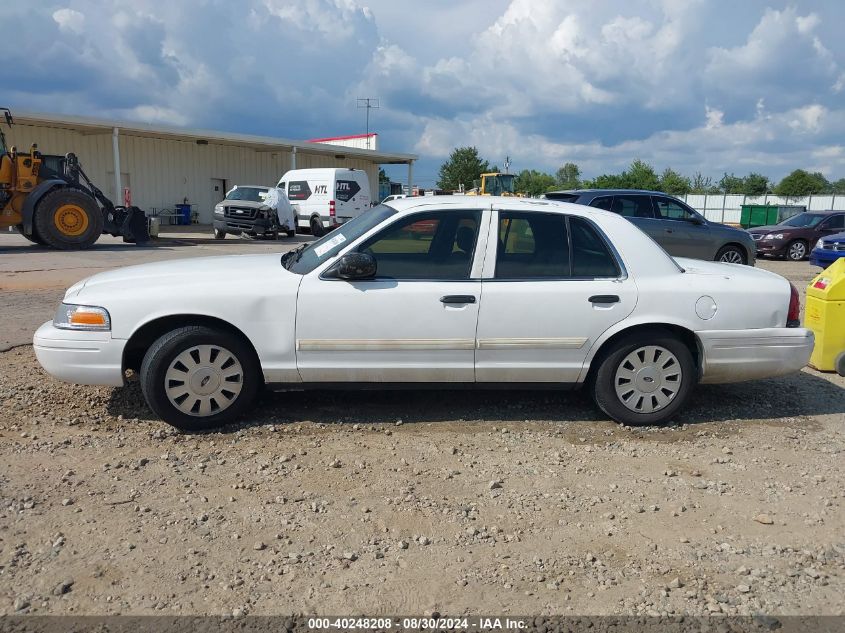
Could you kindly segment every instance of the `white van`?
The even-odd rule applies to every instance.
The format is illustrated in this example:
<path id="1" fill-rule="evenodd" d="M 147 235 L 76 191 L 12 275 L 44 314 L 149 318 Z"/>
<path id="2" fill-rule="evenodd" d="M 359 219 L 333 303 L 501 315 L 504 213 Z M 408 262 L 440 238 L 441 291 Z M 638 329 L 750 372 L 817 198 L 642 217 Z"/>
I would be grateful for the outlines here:
<path id="1" fill-rule="evenodd" d="M 298 233 L 308 228 L 314 236 L 319 237 L 332 228 L 351 220 L 370 208 L 371 202 L 368 174 L 362 170 L 345 168 L 311 168 L 286 171 L 277 186 L 284 190 L 294 209 Z"/>

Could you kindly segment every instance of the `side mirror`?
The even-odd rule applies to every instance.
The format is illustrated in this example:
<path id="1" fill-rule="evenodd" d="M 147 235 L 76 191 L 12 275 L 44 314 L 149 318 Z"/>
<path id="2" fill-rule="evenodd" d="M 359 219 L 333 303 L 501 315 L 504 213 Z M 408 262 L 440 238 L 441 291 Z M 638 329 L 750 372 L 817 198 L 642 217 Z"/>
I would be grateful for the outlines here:
<path id="1" fill-rule="evenodd" d="M 343 254 L 336 267 L 336 274 L 338 278 L 348 280 L 353 280 L 373 278 L 376 274 L 377 270 L 377 262 L 370 254 L 357 252 Z"/>
<path id="2" fill-rule="evenodd" d="M 697 215 L 693 215 L 691 218 L 691 222 L 696 225 L 704 225 L 705 221 L 701 216 Z"/>

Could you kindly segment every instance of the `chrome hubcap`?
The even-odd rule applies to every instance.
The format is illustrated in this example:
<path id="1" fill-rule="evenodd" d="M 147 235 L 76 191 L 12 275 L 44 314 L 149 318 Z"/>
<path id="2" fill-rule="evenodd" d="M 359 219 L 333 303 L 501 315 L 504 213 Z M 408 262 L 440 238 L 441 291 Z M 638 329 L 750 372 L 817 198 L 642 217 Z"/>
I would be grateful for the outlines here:
<path id="1" fill-rule="evenodd" d="M 721 256 L 720 261 L 722 262 L 738 264 L 742 264 L 743 260 L 741 254 L 737 251 L 732 249 L 727 251 Z"/>
<path id="2" fill-rule="evenodd" d="M 795 260 L 799 260 L 804 258 L 806 251 L 805 245 L 801 242 L 796 242 L 790 246 L 789 253 L 791 259 Z"/>
<path id="3" fill-rule="evenodd" d="M 172 361 L 165 374 L 164 383 L 165 391 L 170 402 L 181 412 L 191 416 L 204 417 L 216 414 L 226 409 L 234 403 L 243 388 L 243 371 L 238 359 L 229 351 L 217 345 L 200 345 L 189 348 L 181 353 Z"/>
<path id="4" fill-rule="evenodd" d="M 614 379 L 614 386 L 618 399 L 629 409 L 638 413 L 651 413 L 662 409 L 669 405 L 679 391 L 682 380 L 681 366 L 676 357 L 668 350 L 659 346 L 644 346 L 628 354 L 618 366 Z"/>

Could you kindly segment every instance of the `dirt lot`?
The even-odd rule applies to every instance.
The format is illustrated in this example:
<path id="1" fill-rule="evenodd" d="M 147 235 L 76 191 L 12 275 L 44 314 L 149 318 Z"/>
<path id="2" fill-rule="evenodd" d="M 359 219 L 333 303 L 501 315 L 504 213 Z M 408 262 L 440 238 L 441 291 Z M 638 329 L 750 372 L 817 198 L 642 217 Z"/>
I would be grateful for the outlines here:
<path id="1" fill-rule="evenodd" d="M 136 385 L 121 389 L 67 386 L 42 373 L 28 345 L 0 353 L 0 614 L 263 614 L 296 612 L 394 614 L 524 613 L 551 614 L 840 614 L 845 612 L 845 475 L 841 466 L 845 439 L 845 379 L 808 370 L 794 376 L 742 385 L 701 387 L 677 425 L 637 431 L 606 421 L 581 394 L 427 392 L 270 394 L 244 424 L 204 435 L 180 435 L 150 416 Z M 181 236 L 149 250 L 108 243 L 83 255 L 52 253 L 18 243 L 18 236 L 0 236 L 1 317 L 7 346 L 26 343 L 36 325 L 50 318 L 65 286 L 95 271 L 138 260 L 279 249 L 283 245 L 240 241 L 213 243 Z M 812 276 L 809 264 L 762 263 L 804 287 Z"/>

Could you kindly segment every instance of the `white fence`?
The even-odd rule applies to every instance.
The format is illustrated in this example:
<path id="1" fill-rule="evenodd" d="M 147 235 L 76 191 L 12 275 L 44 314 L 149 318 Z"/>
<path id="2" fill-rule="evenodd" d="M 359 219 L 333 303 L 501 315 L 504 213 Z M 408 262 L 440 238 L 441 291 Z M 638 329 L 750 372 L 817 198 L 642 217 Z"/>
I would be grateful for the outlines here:
<path id="1" fill-rule="evenodd" d="M 804 206 L 809 211 L 845 210 L 845 195 L 841 194 L 815 195 L 799 198 L 784 198 L 769 194 L 761 196 L 748 196 L 740 194 L 688 194 L 681 197 L 686 203 L 701 213 L 708 219 L 713 221 L 738 224 L 740 222 L 741 206 L 745 204 L 751 204 L 787 206 Z"/>

